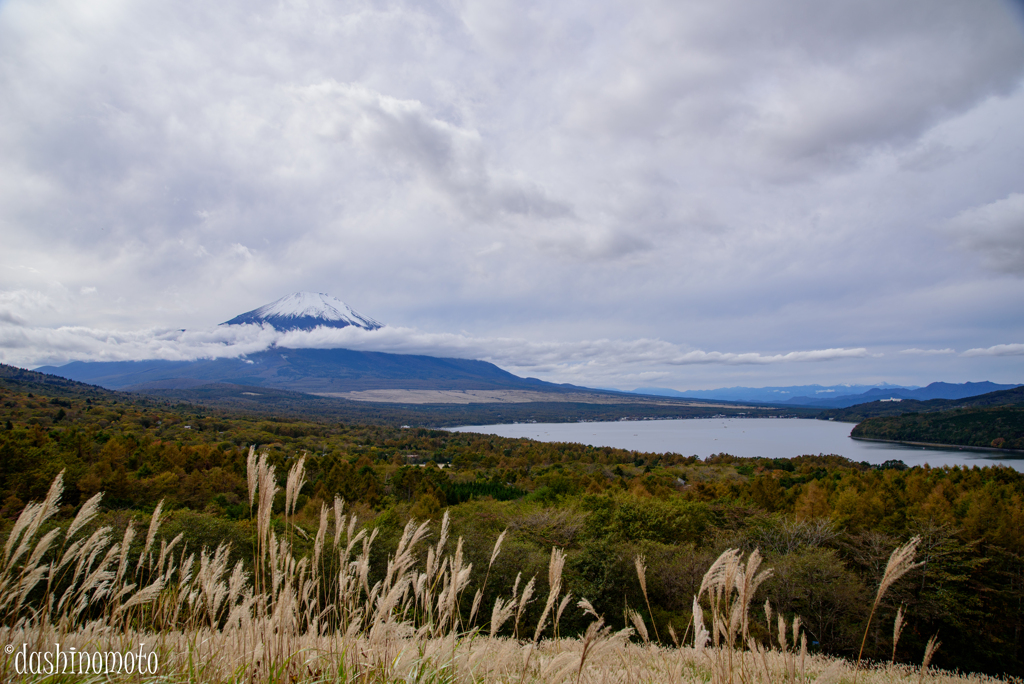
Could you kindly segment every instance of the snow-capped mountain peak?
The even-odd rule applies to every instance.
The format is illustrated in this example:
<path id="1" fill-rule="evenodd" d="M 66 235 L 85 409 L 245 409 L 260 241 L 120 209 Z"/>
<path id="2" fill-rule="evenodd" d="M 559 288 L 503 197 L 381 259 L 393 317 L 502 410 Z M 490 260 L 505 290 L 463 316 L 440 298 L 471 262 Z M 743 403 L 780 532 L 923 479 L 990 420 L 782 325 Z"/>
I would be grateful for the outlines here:
<path id="1" fill-rule="evenodd" d="M 338 327 L 354 326 L 368 330 L 381 328 L 382 324 L 358 313 L 342 301 L 325 293 L 297 292 L 226 321 L 223 325 L 250 324 L 269 324 L 279 331 L 300 329 L 309 330 L 319 326 Z"/>

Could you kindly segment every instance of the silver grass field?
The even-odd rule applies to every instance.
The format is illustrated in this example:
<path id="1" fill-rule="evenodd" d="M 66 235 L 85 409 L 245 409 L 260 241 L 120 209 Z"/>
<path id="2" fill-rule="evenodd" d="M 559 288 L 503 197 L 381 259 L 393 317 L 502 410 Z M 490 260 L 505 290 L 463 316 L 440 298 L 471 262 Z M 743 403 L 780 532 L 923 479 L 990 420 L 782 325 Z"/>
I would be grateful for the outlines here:
<path id="1" fill-rule="evenodd" d="M 178 537 L 160 539 L 161 504 L 144 530 L 131 523 L 120 534 L 105 526 L 85 535 L 100 508 L 101 493 L 86 501 L 66 529 L 45 524 L 57 513 L 63 489 L 62 474 L 55 479 L 44 502 L 28 504 L 15 522 L 0 552 L 0 681 L 107 682 L 697 682 L 753 684 L 1005 681 L 984 676 L 949 673 L 928 666 L 940 643 L 933 637 L 916 666 L 846 660 L 809 654 L 799 617 L 775 616 L 768 601 L 763 608 L 769 638 L 762 642 L 751 636 L 752 607 L 758 587 L 771 575 L 756 549 L 744 559 L 739 550 L 724 551 L 705 574 L 682 635 L 670 624 L 665 635 L 645 619 L 651 604 L 626 609 L 632 628 L 614 631 L 585 599 L 563 591 L 564 550 L 552 548 L 547 578 L 518 576 L 490 607 L 481 605 L 491 568 L 501 551 L 504 532 L 495 541 L 481 587 L 472 586 L 461 539 L 450 540 L 447 512 L 433 540 L 427 523 L 408 522 L 381 578 L 370 583 L 370 552 L 378 531 L 361 528 L 340 499 L 322 507 L 311 556 L 294 557 L 294 536 L 306 534 L 293 523 L 280 538 L 271 523 L 271 507 L 279 491 L 274 467 L 251 449 L 247 461 L 249 502 L 256 519 L 255 558 L 229 565 L 230 547 L 191 549 Z M 916 538 L 892 551 L 864 633 L 886 591 L 915 566 Z M 289 470 L 285 490 L 285 518 L 292 516 L 305 479 L 303 458 Z M 148 653 L 156 671 L 110 669 L 111 654 Z M 590 621 L 581 637 L 562 636 L 559 625 L 566 611 L 582 611 Z M 49 671 L 40 656 L 31 668 L 24 654 L 58 651 L 66 658 L 52 658 Z M 646 561 L 635 558 L 637 581 L 646 600 Z M 535 623 L 526 624 L 526 607 L 534 602 L 544 607 Z M 894 651 L 905 621 L 901 610 L 893 626 Z M 667 635 L 675 646 L 662 646 Z"/>

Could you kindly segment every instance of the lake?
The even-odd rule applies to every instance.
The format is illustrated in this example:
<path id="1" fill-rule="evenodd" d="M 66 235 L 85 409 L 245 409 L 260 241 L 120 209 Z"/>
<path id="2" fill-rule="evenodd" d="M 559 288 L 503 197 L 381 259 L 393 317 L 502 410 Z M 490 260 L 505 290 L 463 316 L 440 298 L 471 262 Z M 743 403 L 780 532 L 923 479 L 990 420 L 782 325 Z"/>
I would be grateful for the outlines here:
<path id="1" fill-rule="evenodd" d="M 856 440 L 849 438 L 855 424 L 808 419 L 710 418 L 703 419 L 565 423 L 534 423 L 457 427 L 450 430 L 460 432 L 473 432 L 517 438 L 528 438 L 546 442 L 572 442 L 654 453 L 671 452 L 702 457 L 723 452 L 742 457 L 788 458 L 806 454 L 838 454 L 855 461 L 880 464 L 888 460 L 900 460 L 909 466 L 929 464 L 934 467 L 946 465 L 1005 465 L 1024 472 L 1024 458 L 1014 458 L 1007 453 L 959 448 L 925 448 Z"/>

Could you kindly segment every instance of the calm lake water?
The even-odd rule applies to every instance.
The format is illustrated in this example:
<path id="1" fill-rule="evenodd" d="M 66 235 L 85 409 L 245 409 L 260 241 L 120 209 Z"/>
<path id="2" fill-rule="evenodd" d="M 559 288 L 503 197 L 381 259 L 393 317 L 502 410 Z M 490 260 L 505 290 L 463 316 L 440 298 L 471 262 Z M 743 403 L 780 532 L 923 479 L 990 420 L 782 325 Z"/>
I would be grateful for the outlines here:
<path id="1" fill-rule="evenodd" d="M 849 436 L 855 424 L 808 419 L 770 419 L 714 418 L 703 419 L 542 424 L 538 423 L 457 427 L 453 431 L 493 434 L 505 437 L 528 438 L 546 442 L 570 442 L 656 453 L 672 452 L 704 458 L 712 454 L 723 452 L 742 457 L 788 458 L 806 454 L 838 454 L 854 460 L 877 464 L 894 459 L 901 460 L 909 466 L 929 464 L 934 467 L 946 465 L 1005 465 L 1024 472 L 1024 458 L 1011 458 L 1006 453 L 976 450 L 924 448 L 855 440 Z"/>

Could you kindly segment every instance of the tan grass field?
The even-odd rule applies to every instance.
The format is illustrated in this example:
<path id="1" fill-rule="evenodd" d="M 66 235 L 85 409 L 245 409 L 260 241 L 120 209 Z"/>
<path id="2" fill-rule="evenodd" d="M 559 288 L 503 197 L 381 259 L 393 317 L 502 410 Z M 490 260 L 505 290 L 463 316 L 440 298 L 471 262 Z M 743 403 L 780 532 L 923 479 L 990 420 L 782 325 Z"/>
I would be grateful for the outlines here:
<path id="1" fill-rule="evenodd" d="M 257 523 L 256 558 L 229 566 L 229 548 L 188 549 L 181 538 L 160 539 L 161 506 L 157 507 L 145 531 L 131 524 L 122 532 L 92 525 L 102 495 L 91 498 L 66 528 L 47 524 L 58 509 L 63 484 L 58 476 L 44 502 L 28 504 L 5 541 L 0 558 L 0 681 L 304 682 L 671 682 L 733 684 L 984 682 L 1001 680 L 934 670 L 928 666 L 937 644 L 932 641 L 919 666 L 858 663 L 810 654 L 798 617 L 773 616 L 770 604 L 765 605 L 770 637 L 764 644 L 751 637 L 751 607 L 759 585 L 770 576 L 756 550 L 744 559 L 738 550 L 725 551 L 705 574 L 685 633 L 662 635 L 644 620 L 643 605 L 627 611 L 634 628 L 613 631 L 585 598 L 563 593 L 564 551 L 553 547 L 547 578 L 517 577 L 492 606 L 480 605 L 491 567 L 501 551 L 504 532 L 496 539 L 482 586 L 470 586 L 471 564 L 464 563 L 463 540 L 449 540 L 447 513 L 435 540 L 428 539 L 428 523 L 408 523 L 381 577 L 371 579 L 370 552 L 378 532 L 361 529 L 340 500 L 322 508 L 311 556 L 293 556 L 294 524 L 278 537 L 269 513 L 278 489 L 274 468 L 251 450 L 248 458 L 249 492 Z M 915 564 L 916 538 L 893 551 L 874 603 Z M 284 518 L 292 516 L 305 478 L 302 458 L 287 475 Z M 582 637 L 563 638 L 558 630 L 565 611 L 581 611 L 591 620 Z M 642 555 L 635 560 L 638 581 L 646 597 L 646 564 Z M 544 607 L 538 620 L 527 624 L 525 608 L 533 602 Z M 670 637 L 675 646 L 661 646 L 661 636 Z M 896 641 L 902 625 L 900 617 L 894 627 Z"/>
<path id="2" fill-rule="evenodd" d="M 716 679 L 713 663 L 723 658 L 722 649 L 677 648 L 631 643 L 623 633 L 612 634 L 589 646 L 585 659 L 583 639 L 542 639 L 538 644 L 484 636 L 458 636 L 453 649 L 452 638 L 417 637 L 413 628 L 397 628 L 389 635 L 347 637 L 302 635 L 290 641 L 294 650 L 285 662 L 264 669 L 268 651 L 262 642 L 253 643 L 251 634 L 233 630 L 153 633 L 105 629 L 97 624 L 63 636 L 62 646 L 75 646 L 80 650 L 105 651 L 145 644 L 160 653 L 158 677 L 114 676 L 112 681 L 221 682 L 445 682 L 472 683 L 563 682 L 618 683 L 677 682 L 683 684 L 718 682 L 851 684 L 854 680 L 854 663 L 841 659 L 781 652 L 778 648 L 757 652 L 733 652 L 733 678 Z M 856 681 L 865 684 L 969 683 L 984 684 L 1006 681 L 982 675 L 953 673 L 930 668 L 922 674 L 919 666 L 885 664 L 862 668 Z M 2 681 L 48 681 L 44 676 L 18 676 L 7 661 Z M 0 630 L 0 640 L 19 643 L 38 634 Z M 83 674 L 63 681 L 109 681 L 103 676 Z"/>

